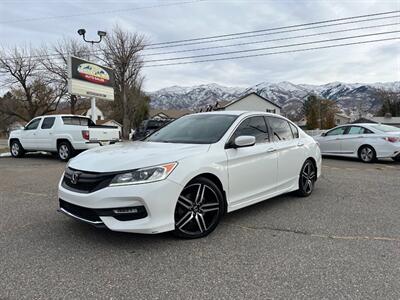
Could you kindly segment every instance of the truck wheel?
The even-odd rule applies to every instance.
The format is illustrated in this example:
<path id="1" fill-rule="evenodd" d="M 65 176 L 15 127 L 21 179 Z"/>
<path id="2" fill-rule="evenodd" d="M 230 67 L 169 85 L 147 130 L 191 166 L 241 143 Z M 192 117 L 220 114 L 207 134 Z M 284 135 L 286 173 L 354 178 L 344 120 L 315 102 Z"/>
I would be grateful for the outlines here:
<path id="1" fill-rule="evenodd" d="M 17 158 L 22 157 L 25 153 L 25 151 L 22 146 L 18 140 L 13 140 L 10 145 L 10 152 L 12 156 Z"/>
<path id="2" fill-rule="evenodd" d="M 58 158 L 62 161 L 67 161 L 72 157 L 73 153 L 73 149 L 70 143 L 66 141 L 63 141 L 59 143 L 57 148 L 58 152 Z"/>

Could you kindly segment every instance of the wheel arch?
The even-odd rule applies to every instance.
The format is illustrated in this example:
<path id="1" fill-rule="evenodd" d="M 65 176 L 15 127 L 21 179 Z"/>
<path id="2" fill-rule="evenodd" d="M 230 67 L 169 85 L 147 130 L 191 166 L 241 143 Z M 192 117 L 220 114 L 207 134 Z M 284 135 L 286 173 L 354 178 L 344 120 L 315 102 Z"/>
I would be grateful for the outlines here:
<path id="1" fill-rule="evenodd" d="M 303 164 L 304 166 L 304 163 L 308 160 L 310 160 L 313 164 L 315 168 L 316 174 L 318 174 L 318 166 L 316 161 L 314 157 L 310 156 L 306 158 Z M 318 178 L 318 177 L 317 175 L 316 178 L 316 182 Z"/>
<path id="2" fill-rule="evenodd" d="M 375 147 L 370 144 L 366 143 L 365 143 L 361 145 L 360 145 L 357 151 L 357 154 L 359 158 L 360 156 L 360 152 L 362 148 L 367 146 L 371 148 L 373 148 L 371 149 L 375 152 L 375 156 L 377 153 Z"/>
<path id="3" fill-rule="evenodd" d="M 69 143 L 69 145 L 73 148 L 71 141 L 67 138 L 58 138 L 56 141 L 56 146 L 58 150 L 59 145 L 61 142 L 65 142 Z"/>
<path id="4" fill-rule="evenodd" d="M 217 187 L 220 189 L 220 190 L 223 196 L 224 206 L 224 213 L 226 213 L 228 204 L 227 201 L 227 195 L 224 186 L 222 182 L 218 176 L 212 173 L 208 172 L 206 172 L 198 174 L 189 180 L 185 185 L 185 186 L 197 178 L 203 177 L 208 179 L 218 186 Z"/>
<path id="5" fill-rule="evenodd" d="M 20 143 L 19 139 L 15 137 L 11 138 L 10 138 L 8 143 L 9 147 L 11 147 L 11 143 L 14 141 L 18 141 Z"/>

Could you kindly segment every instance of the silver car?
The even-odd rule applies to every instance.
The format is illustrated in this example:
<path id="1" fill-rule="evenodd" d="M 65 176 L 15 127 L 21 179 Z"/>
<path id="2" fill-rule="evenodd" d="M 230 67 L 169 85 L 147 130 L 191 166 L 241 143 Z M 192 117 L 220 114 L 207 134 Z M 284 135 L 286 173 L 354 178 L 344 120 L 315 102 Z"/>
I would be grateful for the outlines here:
<path id="1" fill-rule="evenodd" d="M 336 127 L 313 138 L 319 143 L 322 155 L 327 155 L 351 157 L 357 157 L 362 161 L 368 163 L 374 162 L 376 159 L 385 158 L 391 158 L 396 161 L 400 161 L 400 128 L 381 124 L 367 123 L 360 123 L 356 124 L 349 124 Z"/>

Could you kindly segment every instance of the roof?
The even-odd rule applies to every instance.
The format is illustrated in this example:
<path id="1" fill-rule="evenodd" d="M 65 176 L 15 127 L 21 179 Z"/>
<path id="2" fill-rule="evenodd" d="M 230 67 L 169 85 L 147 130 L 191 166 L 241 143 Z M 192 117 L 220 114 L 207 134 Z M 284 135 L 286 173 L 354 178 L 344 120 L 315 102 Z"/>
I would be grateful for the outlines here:
<path id="1" fill-rule="evenodd" d="M 60 110 L 55 110 L 57 111 L 47 113 L 47 115 L 70 115 L 71 110 L 69 109 L 71 108 L 67 108 Z M 75 115 L 82 115 L 86 114 L 86 112 L 91 108 L 85 108 L 81 109 L 75 110 Z"/>
<path id="2" fill-rule="evenodd" d="M 347 115 L 340 113 L 335 113 L 335 117 L 336 116 L 342 117 L 347 119 L 351 119 L 351 117 Z"/>
<path id="3" fill-rule="evenodd" d="M 194 112 L 190 110 L 170 110 L 154 109 L 150 109 L 149 113 L 149 117 L 151 118 L 157 115 L 162 114 L 163 114 L 172 119 L 176 119 L 181 117 L 185 115 L 191 114 Z"/>
<path id="4" fill-rule="evenodd" d="M 244 115 L 263 115 L 275 117 L 284 117 L 273 113 L 269 113 L 260 111 L 230 111 L 218 110 L 216 111 L 204 112 L 196 113 L 196 115 L 202 114 L 206 114 L 225 115 L 233 115 L 237 116 Z"/>
<path id="5" fill-rule="evenodd" d="M 238 99 L 234 100 L 230 102 L 226 105 L 225 104 L 224 108 L 229 106 L 244 99 L 245 98 L 253 94 L 268 102 L 277 107 L 280 109 L 282 109 L 282 107 L 268 99 L 262 96 L 255 92 L 252 92 L 245 95 Z"/>
<path id="6" fill-rule="evenodd" d="M 103 120 L 96 120 L 96 125 L 102 125 L 106 123 L 111 122 L 115 123 L 122 127 L 122 126 L 123 125 L 118 122 L 112 119 L 107 119 Z"/>
<path id="7" fill-rule="evenodd" d="M 363 117 L 354 121 L 353 123 L 375 123 L 392 124 L 400 124 L 400 117 L 371 117 L 367 118 Z"/>

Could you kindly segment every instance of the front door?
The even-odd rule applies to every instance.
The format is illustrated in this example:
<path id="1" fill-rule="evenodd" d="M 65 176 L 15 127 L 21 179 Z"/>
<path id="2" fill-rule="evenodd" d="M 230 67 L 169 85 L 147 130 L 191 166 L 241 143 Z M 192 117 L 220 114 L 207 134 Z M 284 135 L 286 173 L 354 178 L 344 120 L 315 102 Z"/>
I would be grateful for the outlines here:
<path id="1" fill-rule="evenodd" d="M 55 117 L 45 117 L 39 129 L 37 129 L 36 136 L 37 140 L 36 141 L 38 150 L 55 150 L 51 147 L 53 147 L 53 128 L 55 120 Z"/>
<path id="2" fill-rule="evenodd" d="M 325 134 L 325 136 L 321 136 L 318 141 L 319 141 L 320 145 L 321 152 L 324 154 L 341 154 L 341 141 L 343 138 L 344 133 L 347 127 L 346 126 L 343 126 L 332 129 Z"/>
<path id="3" fill-rule="evenodd" d="M 343 136 L 341 142 L 341 153 L 344 154 L 352 155 L 356 154 L 359 148 L 363 143 L 363 139 L 368 136 L 367 135 L 372 133 L 372 131 L 360 126 L 350 126 Z"/>
<path id="4" fill-rule="evenodd" d="M 273 148 L 265 121 L 263 116 L 254 116 L 245 119 L 238 127 L 230 139 L 228 144 L 233 142 L 236 137 L 241 136 L 254 136 L 256 139 L 256 144 L 252 146 L 240 148 L 232 148 L 226 149 L 228 164 L 229 186 L 229 198 L 232 205 L 254 201 L 263 200 L 265 196 L 271 193 L 274 189 L 276 184 L 277 162 L 277 155 Z"/>
<path id="5" fill-rule="evenodd" d="M 41 120 L 41 118 L 35 118 L 37 119 L 33 119 L 28 125 L 27 124 L 21 134 L 21 137 L 20 141 L 22 146 L 25 150 L 36 150 L 37 148 L 37 134 L 38 130 L 37 130 Z"/>

